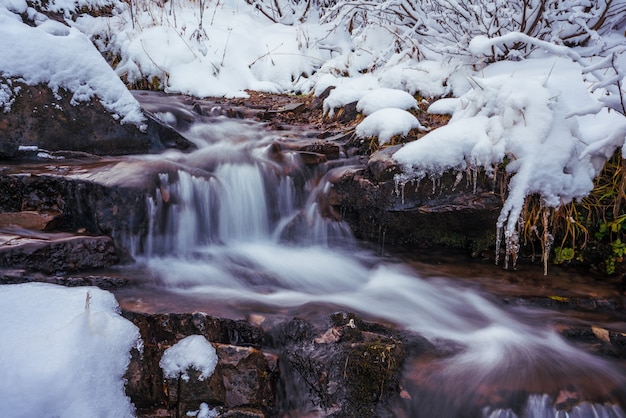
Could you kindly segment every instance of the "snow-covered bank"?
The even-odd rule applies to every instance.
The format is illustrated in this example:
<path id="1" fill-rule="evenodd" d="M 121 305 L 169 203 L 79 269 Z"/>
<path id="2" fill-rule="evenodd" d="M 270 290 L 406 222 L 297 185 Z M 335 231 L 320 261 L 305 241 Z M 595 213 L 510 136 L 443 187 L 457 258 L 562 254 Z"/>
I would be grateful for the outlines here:
<path id="1" fill-rule="evenodd" d="M 426 176 L 438 176 L 449 170 L 461 171 L 483 169 L 493 173 L 503 161 L 507 161 L 506 172 L 510 175 L 509 192 L 498 222 L 498 227 L 504 227 L 507 246 L 515 245 L 516 229 L 526 197 L 537 193 L 547 207 L 556 207 L 586 196 L 594 187 L 593 181 L 616 148 L 624 144 L 624 138 L 610 143 L 606 138 L 616 138 L 616 133 L 626 132 L 626 119 L 623 115 L 605 108 L 588 90 L 589 85 L 583 78 L 583 69 L 568 58 L 547 57 L 516 62 L 499 62 L 483 69 L 483 77 L 470 76 L 471 88 L 458 99 L 444 99 L 431 105 L 432 111 L 453 114 L 450 123 L 407 145 L 394 154 L 394 158 L 405 166 L 405 173 L 396 178 L 400 182 L 418 180 Z"/>
<path id="2" fill-rule="evenodd" d="M 104 107 L 123 123 L 132 123 L 140 126 L 145 120 L 138 103 L 126 88 L 88 38 L 78 30 L 48 18 L 27 5 L 25 0 L 0 1 L 0 76 L 0 107 L 6 112 L 10 110 L 12 100 L 19 91 L 15 91 L 9 79 L 16 79 L 29 85 L 45 84 L 56 93 L 60 87 L 73 93 L 72 104 L 89 101 L 96 96 Z M 54 10 L 67 8 L 68 4 L 61 2 L 50 2 L 50 8 Z M 21 14 L 25 14 L 37 26 L 33 27 L 22 20 Z M 99 3 L 83 2 L 83 5 L 99 6 Z"/>
<path id="3" fill-rule="evenodd" d="M 139 342 L 139 331 L 133 324 L 119 316 L 119 307 L 113 295 L 94 287 L 82 288 L 69 288 L 53 285 L 33 283 L 29 284 L 0 286 L 0 333 L 2 340 L 0 347 L 0 368 L 2 375 L 0 382 L 0 416 L 13 418 L 43 416 L 67 417 L 103 417 L 120 418 L 134 416 L 134 408 L 125 394 L 123 377 L 130 360 L 130 349 Z"/>

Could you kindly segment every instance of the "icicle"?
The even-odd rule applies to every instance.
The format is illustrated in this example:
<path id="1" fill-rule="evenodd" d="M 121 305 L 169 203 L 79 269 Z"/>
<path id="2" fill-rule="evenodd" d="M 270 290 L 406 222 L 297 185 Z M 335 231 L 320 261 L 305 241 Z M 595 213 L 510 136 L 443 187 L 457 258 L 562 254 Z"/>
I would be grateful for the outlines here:
<path id="1" fill-rule="evenodd" d="M 477 186 L 478 170 L 475 166 L 471 169 L 472 177 L 473 189 L 473 193 L 475 194 L 477 190 Z"/>
<path id="2" fill-rule="evenodd" d="M 552 245 L 554 241 L 554 237 L 550 234 L 549 230 L 548 215 L 548 209 L 543 209 L 542 219 L 543 229 L 543 234 L 542 243 L 543 251 L 542 258 L 544 269 L 544 275 L 547 276 L 548 272 L 548 262 L 551 249 Z"/>
<path id="3" fill-rule="evenodd" d="M 515 268 L 520 246 L 519 245 L 519 235 L 516 228 L 513 232 L 505 232 L 505 263 L 504 268 L 509 270 L 509 259 L 512 258 L 512 268 Z"/>
<path id="4" fill-rule="evenodd" d="M 495 264 L 498 265 L 499 263 L 499 258 L 501 247 L 502 240 L 503 228 L 502 226 L 497 226 L 496 236 L 495 251 Z"/>
<path id="5" fill-rule="evenodd" d="M 459 185 L 463 178 L 463 173 L 460 171 L 458 171 L 456 176 L 455 181 L 452 187 L 452 191 L 456 190 L 457 186 Z"/>

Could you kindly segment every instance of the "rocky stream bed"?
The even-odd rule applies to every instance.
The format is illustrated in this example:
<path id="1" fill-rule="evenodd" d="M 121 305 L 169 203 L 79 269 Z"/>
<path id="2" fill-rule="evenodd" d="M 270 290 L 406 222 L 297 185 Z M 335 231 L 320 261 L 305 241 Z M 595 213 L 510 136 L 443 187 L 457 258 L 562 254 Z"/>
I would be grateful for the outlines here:
<path id="1" fill-rule="evenodd" d="M 500 182 L 479 173 L 452 174 L 400 187 L 393 179 L 399 169 L 390 158 L 392 147 L 369 154 L 368 145 L 354 138 L 351 127 L 359 116 L 349 105 L 330 121 L 322 116 L 321 98 L 252 94 L 251 100 L 198 99 L 147 92 L 135 92 L 150 119 L 146 133 L 118 127 L 96 104 L 74 107 L 65 102 L 52 107 L 45 88 L 25 87 L 10 113 L 0 115 L 3 163 L 0 172 L 0 284 L 40 281 L 68 286 L 98 286 L 117 295 L 124 316 L 140 328 L 144 352 L 133 351 L 125 387 L 140 417 L 182 417 L 206 402 L 224 417 L 305 416 L 494 417 L 531 410 L 532 402 L 546 404 L 558 411 L 598 411 L 615 417 L 598 406 L 610 401 L 626 408 L 624 283 L 620 277 L 600 278 L 589 272 L 557 267 L 545 278 L 541 266 L 522 260 L 515 271 L 506 271 L 493 263 L 495 225 L 502 201 Z M 269 303 L 264 299 L 206 298 L 201 294 L 185 294 L 185 289 L 199 285 L 190 278 L 172 293 L 166 284 L 149 285 L 157 275 L 151 263 L 161 263 L 191 238 L 183 237 L 169 246 L 158 247 L 168 236 L 170 218 L 184 215 L 171 209 L 184 199 L 183 172 L 209 183 L 225 155 L 234 166 L 243 157 L 226 152 L 202 156 L 202 167 L 172 148 L 189 153 L 199 146 L 188 138 L 199 124 L 226 123 L 230 120 L 239 124 L 211 135 L 230 135 L 234 144 L 258 140 L 266 166 L 293 179 L 296 199 L 304 209 L 310 206 L 301 190 L 313 189 L 315 208 L 324 220 L 345 222 L 368 255 L 363 263 L 399 263 L 436 287 L 452 288 L 462 307 L 467 292 L 478 292 L 496 306 L 525 318 L 526 322 L 550 328 L 574 346 L 602 362 L 600 366 L 552 354 L 537 353 L 538 365 L 484 374 L 452 363 L 465 351 L 456 338 L 427 338 L 390 318 L 322 295 L 306 303 Z M 158 363 L 165 349 L 188 335 L 203 334 L 217 349 L 219 364 L 210 379 L 165 379 Z M 227 271 L 245 280 L 264 297 L 275 292 L 273 277 L 253 274 L 256 265 L 242 262 Z M 296 242 L 309 223 L 304 210 L 283 228 L 280 243 Z M 269 192 L 269 217 L 275 216 L 282 198 Z M 252 137 L 238 138 L 238 129 L 258 132 Z M 423 117 L 422 123 L 434 125 L 443 121 Z M 339 251 L 339 258 L 354 250 L 350 249 Z M 193 238 L 213 242 L 213 236 Z M 210 257 L 235 257 L 219 253 Z"/>

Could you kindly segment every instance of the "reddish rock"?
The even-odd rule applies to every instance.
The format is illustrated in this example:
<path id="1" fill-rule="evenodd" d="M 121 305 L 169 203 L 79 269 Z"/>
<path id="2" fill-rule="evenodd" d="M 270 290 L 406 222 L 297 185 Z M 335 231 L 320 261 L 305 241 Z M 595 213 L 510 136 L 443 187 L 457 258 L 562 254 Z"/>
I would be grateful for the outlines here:
<path id="1" fill-rule="evenodd" d="M 77 271 L 87 269 L 108 267 L 117 263 L 119 259 L 112 239 L 106 236 L 93 236 L 75 235 L 64 233 L 43 233 L 33 234 L 28 231 L 14 231 L 10 233 L 0 233 L 0 267 L 23 268 L 48 273 Z"/>

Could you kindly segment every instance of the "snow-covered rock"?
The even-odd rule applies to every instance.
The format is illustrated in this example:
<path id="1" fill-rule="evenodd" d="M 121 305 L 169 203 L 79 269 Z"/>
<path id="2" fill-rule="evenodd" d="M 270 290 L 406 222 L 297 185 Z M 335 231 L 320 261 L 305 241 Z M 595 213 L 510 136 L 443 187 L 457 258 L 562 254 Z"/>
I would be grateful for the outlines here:
<path id="1" fill-rule="evenodd" d="M 390 141 L 393 136 L 400 135 L 405 136 L 413 129 L 425 129 L 414 115 L 404 110 L 395 108 L 384 108 L 377 111 L 366 117 L 356 128 L 356 133 L 357 137 L 362 138 L 377 137 L 380 146 Z"/>

